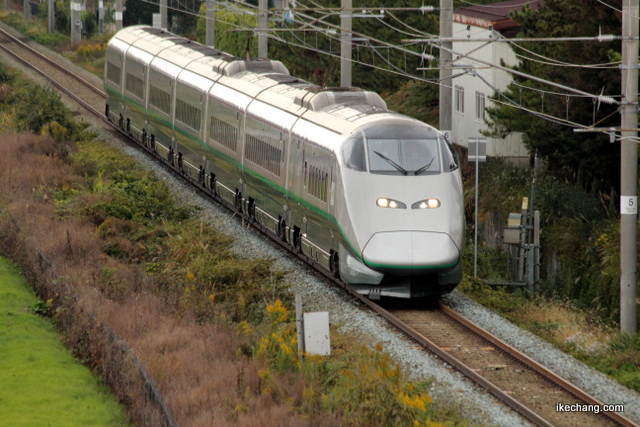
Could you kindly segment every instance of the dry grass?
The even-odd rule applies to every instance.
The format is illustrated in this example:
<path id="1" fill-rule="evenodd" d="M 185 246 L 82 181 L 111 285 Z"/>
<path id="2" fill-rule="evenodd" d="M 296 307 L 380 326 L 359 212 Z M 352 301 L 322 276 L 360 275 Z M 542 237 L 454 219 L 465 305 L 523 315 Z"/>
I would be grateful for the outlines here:
<path id="1" fill-rule="evenodd" d="M 154 380 L 179 425 L 293 426 L 308 425 L 309 418 L 293 413 L 288 399 L 277 400 L 272 393 L 262 394 L 258 363 L 238 350 L 242 345 L 234 328 L 217 323 L 197 324 L 184 310 L 179 317 L 166 300 L 150 293 L 152 278 L 145 275 L 142 266 L 131 262 L 131 255 L 141 250 L 118 233 L 124 222 L 112 221 L 101 239 L 95 225 L 105 218 L 60 215 L 52 203 L 55 189 L 80 187 L 84 181 L 65 160 L 65 153 L 51 138 L 9 133 L 0 138 L 0 194 L 3 194 L 0 219 L 3 252 L 18 261 L 38 287 L 41 295 L 54 298 L 53 308 L 69 343 L 80 357 L 99 371 L 129 408 L 132 418 L 142 425 L 159 425 L 158 413 L 145 400 L 139 376 L 131 366 L 108 346 L 109 338 L 95 323 L 95 318 L 108 325 L 133 351 L 142 362 Z M 105 249 L 121 251 L 123 260 L 105 255 Z M 78 300 L 69 299 L 69 290 L 78 295 Z M 55 272 L 48 265 L 55 265 Z"/>
<path id="2" fill-rule="evenodd" d="M 274 330 L 260 320 L 259 309 L 282 292 L 267 261 L 247 260 L 244 268 L 224 248 L 231 240 L 199 229 L 195 234 L 178 235 L 180 228 L 187 228 L 195 222 L 146 222 L 144 211 L 158 204 L 133 206 L 135 221 L 109 215 L 109 204 L 124 194 L 98 193 L 102 177 L 91 178 L 98 168 L 70 165 L 66 158 L 66 148 L 45 136 L 6 134 L 0 137 L 0 250 L 21 266 L 43 299 L 53 299 L 51 310 L 77 356 L 99 372 L 126 406 L 133 421 L 139 425 L 160 426 L 162 419 L 132 358 L 121 349 L 113 334 L 125 342 L 149 373 L 179 426 L 313 426 L 361 425 L 370 412 L 354 398 L 343 406 L 339 396 L 366 386 L 366 375 L 352 374 L 344 384 L 346 390 L 335 395 L 325 407 L 309 380 L 327 375 L 327 381 L 335 381 L 339 370 L 352 362 L 329 360 L 317 363 L 318 373 L 302 372 L 292 351 L 291 328 L 279 329 L 284 320 L 278 320 Z M 375 370 L 394 373 L 392 386 L 382 386 L 384 402 L 377 403 L 375 390 L 365 391 L 369 407 L 382 408 L 389 400 L 399 411 L 407 408 L 418 417 L 432 416 L 400 402 L 406 388 L 395 369 L 372 353 L 365 353 L 359 372 L 368 372 L 370 360 L 376 359 Z M 137 189 L 152 188 L 154 197 L 163 194 L 152 180 L 145 177 L 122 182 Z M 251 288 L 251 280 L 270 284 L 268 290 Z M 277 357 L 293 369 L 272 368 Z M 257 347 L 276 349 L 280 355 L 260 353 Z M 170 213 L 180 219 L 184 213 L 173 208 Z M 276 317 L 287 312 L 283 306 L 277 306 Z M 68 197 L 76 191 L 82 196 Z M 467 425 L 458 421 L 448 425 Z"/>
<path id="3" fill-rule="evenodd" d="M 573 345 L 580 351 L 587 353 L 592 353 L 605 347 L 616 333 L 612 328 L 606 326 L 599 322 L 594 323 L 594 316 L 582 310 L 577 310 L 569 305 L 554 301 L 532 302 L 528 304 L 523 304 L 519 317 L 526 327 L 540 335 L 552 343 L 560 347 L 568 345 Z"/>

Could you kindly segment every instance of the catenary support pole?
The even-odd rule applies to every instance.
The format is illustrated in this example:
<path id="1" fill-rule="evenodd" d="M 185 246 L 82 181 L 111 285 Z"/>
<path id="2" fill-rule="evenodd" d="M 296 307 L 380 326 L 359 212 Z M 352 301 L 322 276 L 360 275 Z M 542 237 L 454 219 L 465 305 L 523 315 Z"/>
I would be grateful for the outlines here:
<path id="1" fill-rule="evenodd" d="M 122 30 L 123 26 L 123 0 L 116 0 L 115 7 L 115 15 L 116 31 Z"/>
<path id="2" fill-rule="evenodd" d="M 637 225 L 638 213 L 637 204 L 638 200 L 637 189 L 638 173 L 637 169 L 638 155 L 637 140 L 638 134 L 637 130 L 629 130 L 638 128 L 638 58 L 639 0 L 623 0 L 622 11 L 622 79 L 621 83 L 623 104 L 621 110 L 621 167 L 620 227 L 621 245 L 620 252 L 621 266 L 620 289 L 620 332 L 637 333 Z"/>
<path id="3" fill-rule="evenodd" d="M 56 30 L 55 19 L 55 1 L 53 0 L 47 0 L 47 8 L 48 28 L 48 32 L 53 34 Z"/>
<path id="4" fill-rule="evenodd" d="M 167 0 L 160 0 L 159 3 L 160 22 L 161 26 L 162 29 L 167 30 L 169 29 L 168 24 L 168 15 Z"/>
<path id="5" fill-rule="evenodd" d="M 440 84 L 439 89 L 439 129 L 445 131 L 452 131 L 452 82 L 451 78 L 452 74 L 451 64 L 452 56 L 451 52 L 452 46 L 452 42 L 442 42 L 442 46 L 439 57 L 440 58 L 439 75 Z M 440 38 L 451 38 L 453 31 L 453 0 L 440 0 Z"/>
<path id="6" fill-rule="evenodd" d="M 341 58 L 340 62 L 341 72 L 341 81 L 340 85 L 343 87 L 352 87 L 352 17 L 353 13 L 352 6 L 352 0 L 342 0 L 341 5 L 342 9 L 341 14 L 340 36 L 341 40 Z"/>
<path id="7" fill-rule="evenodd" d="M 211 47 L 215 47 L 215 2 L 212 0 L 207 0 L 206 5 L 206 32 L 205 41 L 206 45 Z"/>
<path id="8" fill-rule="evenodd" d="M 268 28 L 268 0 L 259 0 L 258 27 L 258 58 L 268 58 L 268 37 L 267 32 Z"/>
<path id="9" fill-rule="evenodd" d="M 81 5 L 80 0 L 72 0 L 70 4 L 71 12 L 70 28 L 71 40 L 72 43 L 79 42 L 81 39 L 82 22 L 81 19 Z"/>

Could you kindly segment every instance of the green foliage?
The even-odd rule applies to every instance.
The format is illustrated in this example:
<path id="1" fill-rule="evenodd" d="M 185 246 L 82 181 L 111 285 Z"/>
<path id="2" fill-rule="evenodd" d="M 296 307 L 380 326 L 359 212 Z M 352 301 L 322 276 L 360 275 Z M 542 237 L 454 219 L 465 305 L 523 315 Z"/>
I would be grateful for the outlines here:
<path id="1" fill-rule="evenodd" d="M 64 0 L 56 2 L 56 31 L 67 36 L 70 36 L 71 30 L 71 4 L 70 0 Z"/>
<path id="2" fill-rule="evenodd" d="M 2 63 L 0 63 L 0 84 L 10 84 L 13 82 L 14 78 L 13 74 L 12 74 L 7 66 Z"/>
<path id="3" fill-rule="evenodd" d="M 545 120 L 522 110 L 499 104 L 487 110 L 494 136 L 509 132 L 522 132 L 525 145 L 548 162 L 550 171 L 558 177 L 580 185 L 587 190 L 607 190 L 618 185 L 619 148 L 608 142 L 608 137 L 595 133 L 574 133 L 573 128 Z M 517 53 L 536 59 L 535 61 L 524 61 L 514 68 L 525 73 L 594 94 L 614 96 L 620 93 L 620 74 L 618 68 L 558 67 L 537 61 L 535 54 L 558 59 L 565 63 L 584 64 L 608 63 L 614 52 L 620 52 L 620 42 L 599 43 L 601 42 L 582 42 L 579 49 L 572 42 L 521 43 L 532 54 L 520 49 Z M 513 14 L 513 19 L 523 25 L 522 37 L 556 37 L 580 36 L 586 34 L 606 34 L 619 32 L 620 17 L 611 6 L 584 0 L 549 0 L 535 12 L 526 9 Z M 615 126 L 619 124 L 615 105 L 595 105 L 591 99 L 562 93 L 560 89 L 521 77 L 515 77 L 515 82 L 509 86 L 503 95 L 527 108 L 584 125 Z M 501 95 L 495 95 L 493 99 L 500 99 Z"/>
<path id="4" fill-rule="evenodd" d="M 276 299 L 288 300 L 282 280 L 282 274 L 271 269 L 271 260 L 259 259 L 241 260 L 228 249 L 233 240 L 213 230 L 194 217 L 195 209 L 177 205 L 166 186 L 152 173 L 136 167 L 132 160 L 113 148 L 97 142 L 78 143 L 78 150 L 73 157 L 76 168 L 85 175 L 86 189 L 60 189 L 54 197 L 60 215 L 81 214 L 88 215 L 96 225 L 98 233 L 107 242 L 103 251 L 116 258 L 142 263 L 148 275 L 153 276 L 155 285 L 161 293 L 175 304 L 179 310 L 194 313 L 202 322 L 219 316 L 234 322 L 248 321 L 254 324 L 262 319 L 265 304 Z M 103 270 L 102 283 L 111 296 L 122 296 L 121 280 L 111 269 Z"/>
<path id="5" fill-rule="evenodd" d="M 85 136 L 83 132 L 86 126 L 77 123 L 72 117 L 68 109 L 61 99 L 60 95 L 52 89 L 36 85 L 28 84 L 13 92 L 10 102 L 15 103 L 15 117 L 18 130 L 27 130 L 35 133 L 39 133 L 45 130 L 45 133 L 49 133 L 53 136 L 57 135 L 59 139 L 77 140 Z M 51 132 L 50 124 L 54 123 L 67 130 L 66 135 L 64 135 L 58 126 L 57 132 Z"/>
<path id="6" fill-rule="evenodd" d="M 277 300 L 266 307 L 266 316 L 261 337 L 255 347 L 253 354 L 254 358 L 265 359 L 271 370 L 263 370 L 259 372 L 262 383 L 261 394 L 284 394 L 277 377 L 288 373 L 300 372 L 307 378 L 302 395 L 302 401 L 296 404 L 300 410 L 310 415 L 326 413 L 335 414 L 343 421 L 341 425 L 350 426 L 375 425 L 384 426 L 411 425 L 443 426 L 434 422 L 435 414 L 431 407 L 432 398 L 426 393 L 431 382 L 408 381 L 397 364 L 384 352 L 380 344 L 374 350 L 362 345 L 348 345 L 348 338 L 338 336 L 338 342 L 332 342 L 332 355 L 324 357 L 306 354 L 302 364 L 298 356 L 295 323 L 288 309 Z"/>
<path id="7" fill-rule="evenodd" d="M 51 33 L 45 31 L 32 34 L 31 35 L 34 41 L 41 45 L 50 47 L 54 48 L 63 46 L 69 43 L 70 40 L 68 35 L 65 35 L 59 32 Z"/>
<path id="8" fill-rule="evenodd" d="M 0 408 L 0 418 L 5 425 L 82 425 L 125 426 L 129 425 L 126 414 L 108 388 L 93 376 L 90 370 L 76 361 L 61 341 L 50 319 L 32 313 L 45 314 L 50 306 L 50 301 L 37 301 L 21 274 L 4 259 L 0 259 L 0 336 L 2 340 L 2 356 L 0 360 L 0 394 L 2 401 Z"/>
<path id="9" fill-rule="evenodd" d="M 50 33 L 47 31 L 46 20 L 46 7 L 45 9 L 45 17 L 27 22 L 25 22 L 22 14 L 15 12 L 0 12 L 0 20 L 5 23 L 13 27 L 21 33 L 29 37 L 38 43 L 52 47 L 58 47 L 69 42 L 69 28 L 67 27 L 66 35 L 60 32 Z M 64 15 L 65 12 L 58 9 L 58 14 L 57 19 L 60 19 L 60 15 Z M 58 31 L 64 31 L 64 27 L 60 27 L 58 23 Z M 67 10 L 69 10 L 69 3 L 67 3 Z"/>
<path id="10" fill-rule="evenodd" d="M 251 57 L 256 57 L 258 53 L 258 43 L 257 38 L 253 37 L 253 31 L 240 31 L 241 28 L 257 28 L 257 17 L 250 12 L 254 9 L 251 9 L 237 5 L 233 8 L 220 8 L 216 7 L 215 14 L 215 48 L 235 56 L 245 58 L 247 46 Z M 206 25 L 204 17 L 206 14 L 206 4 L 203 3 L 200 9 L 200 17 L 197 22 L 196 37 L 199 42 L 204 43 L 206 36 Z"/>
<path id="11" fill-rule="evenodd" d="M 587 363 L 602 372 L 612 377 L 622 384 L 633 390 L 640 391 L 640 334 L 631 334 L 619 333 L 605 346 L 599 351 L 594 354 L 582 354 L 580 358 Z"/>
<path id="12" fill-rule="evenodd" d="M 374 41 L 354 43 L 353 58 L 356 62 L 353 67 L 353 85 L 369 90 L 394 92 L 409 80 L 400 74 L 407 73 L 413 74 L 416 68 L 424 64 L 415 56 L 393 49 L 388 49 L 387 45 L 400 45 L 406 34 L 397 30 L 399 26 L 404 30 L 437 33 L 438 24 L 436 15 L 432 14 L 423 15 L 415 12 L 388 12 L 383 19 L 354 19 L 353 24 L 354 34 L 358 37 L 363 36 L 380 40 L 384 43 Z M 301 24 L 296 22 L 269 22 L 274 29 L 269 40 L 269 58 L 282 61 L 292 75 L 321 86 L 340 86 L 340 68 L 339 61 L 340 41 L 334 30 L 340 25 L 340 17 L 336 14 L 327 15 L 319 12 L 305 11 L 306 16 L 318 18 L 321 27 L 328 31 L 297 31 Z M 257 41 L 251 37 L 252 31 L 246 31 L 256 27 L 256 15 L 246 13 L 248 9 L 237 6 L 216 11 L 215 45 L 218 49 L 244 58 L 247 44 L 253 57 L 257 54 Z M 204 43 L 205 27 L 204 18 L 205 10 L 204 5 L 200 9 L 200 17 L 198 23 L 197 40 Z M 384 1 L 377 0 L 359 4 L 355 1 L 354 8 L 384 6 Z M 319 7 L 328 7 L 339 8 L 341 3 L 335 0 L 325 0 L 315 4 Z M 408 47 L 422 54 L 421 47 Z M 408 27 L 402 27 L 399 21 L 406 23 Z M 432 95 L 430 99 L 438 99 Z M 359 62 L 373 66 L 359 64 Z"/>
<path id="13" fill-rule="evenodd" d="M 439 116 L 438 105 L 439 89 L 437 85 L 423 81 L 409 80 L 400 87 L 397 91 L 392 93 L 386 92 L 382 94 L 387 104 L 388 109 L 410 116 L 427 123 L 437 128 L 439 124 Z"/>

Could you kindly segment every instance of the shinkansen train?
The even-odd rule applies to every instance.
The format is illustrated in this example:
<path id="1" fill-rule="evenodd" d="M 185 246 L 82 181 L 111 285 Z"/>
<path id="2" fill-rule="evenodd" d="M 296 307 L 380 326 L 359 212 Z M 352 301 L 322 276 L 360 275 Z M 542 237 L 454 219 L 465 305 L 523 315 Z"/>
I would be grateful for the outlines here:
<path id="1" fill-rule="evenodd" d="M 458 162 L 453 148 L 433 126 L 388 110 L 385 103 L 377 94 L 355 88 L 322 88 L 290 75 L 281 61 L 239 58 L 150 26 L 135 26 L 122 29 L 108 43 L 105 66 L 106 116 L 126 133 L 222 201 L 285 242 L 292 249 L 333 274 L 357 292 L 374 299 L 384 296 L 404 298 L 440 296 L 453 290 L 461 279 L 461 254 L 464 242 L 463 192 Z"/>

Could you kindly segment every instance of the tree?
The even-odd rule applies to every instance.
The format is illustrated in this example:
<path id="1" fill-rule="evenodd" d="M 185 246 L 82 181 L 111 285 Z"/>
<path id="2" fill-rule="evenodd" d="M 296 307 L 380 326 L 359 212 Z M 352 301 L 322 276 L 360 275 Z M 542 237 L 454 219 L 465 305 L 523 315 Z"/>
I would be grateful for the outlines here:
<path id="1" fill-rule="evenodd" d="M 509 132 L 522 132 L 525 145 L 547 161 L 551 172 L 572 182 L 580 184 L 588 191 L 616 189 L 619 181 L 619 145 L 609 143 L 608 137 L 599 133 L 575 133 L 571 127 L 556 122 L 543 119 L 526 111 L 502 104 L 487 109 L 492 137 Z M 607 64 L 619 56 L 621 45 L 619 41 L 602 43 L 595 41 L 584 42 L 560 41 L 556 42 L 544 42 L 518 43 L 525 49 L 513 48 L 526 59 L 513 69 L 589 93 L 615 96 L 620 94 L 620 72 L 617 64 L 588 67 L 578 67 L 571 64 Z M 620 9 L 621 0 L 611 0 L 606 4 L 585 0 L 546 0 L 544 5 L 534 12 L 527 8 L 512 14 L 512 18 L 523 26 L 522 37 L 531 38 L 594 36 L 600 34 L 620 34 L 621 16 L 614 8 Z M 593 103 L 593 98 L 577 97 L 571 92 L 565 93 L 554 87 L 526 78 L 515 76 L 514 81 L 503 94 L 494 94 L 493 100 L 503 101 L 507 98 L 520 104 L 525 108 L 584 125 L 615 126 L 620 124 L 615 105 Z M 550 65 L 554 61 L 561 61 L 563 65 Z"/>
<path id="2" fill-rule="evenodd" d="M 338 12 L 327 16 L 325 12 L 313 11 L 295 13 L 295 21 L 269 22 L 276 31 L 272 31 L 269 43 L 269 57 L 283 62 L 293 75 L 322 86 L 337 86 L 340 82 L 340 38 L 336 28 L 340 26 L 340 18 Z M 417 74 L 416 68 L 423 65 L 418 57 L 392 49 L 371 40 L 353 42 L 353 56 L 354 60 L 379 67 L 383 70 L 356 63 L 353 67 L 353 84 L 364 89 L 380 92 L 387 91 L 395 91 L 410 79 L 384 70 L 393 70 L 400 73 Z M 357 34 L 363 34 L 363 38 L 378 39 L 393 45 L 403 45 L 402 40 L 420 32 L 433 34 L 438 32 L 437 13 L 424 15 L 415 11 L 387 13 L 384 18 L 354 18 L 353 23 L 353 31 Z M 255 17 L 244 13 L 241 7 L 235 6 L 224 11 L 220 9 L 216 13 L 216 48 L 225 51 L 227 46 L 244 46 L 240 53 L 236 51 L 227 51 L 236 55 L 244 55 L 244 48 L 247 38 L 246 33 L 238 37 L 238 27 L 255 28 Z M 371 8 L 382 7 L 386 4 L 383 0 L 361 1 L 355 0 L 353 4 L 354 8 Z M 299 20 L 312 21 L 302 17 L 302 13 L 316 19 L 313 25 L 326 31 L 309 31 L 309 26 L 303 27 Z M 340 8 L 340 0 L 324 0 L 314 3 L 315 7 Z M 394 3 L 394 7 L 419 7 L 424 3 L 413 0 L 403 0 Z M 201 18 L 199 24 L 198 41 L 204 41 L 204 22 Z M 423 47 L 407 47 L 419 53 Z M 398 28 L 404 29 L 405 33 L 399 32 Z M 205 13 L 201 8 L 201 16 Z M 251 49 L 252 56 L 256 53 Z M 236 17 L 231 19 L 230 14 Z"/>

